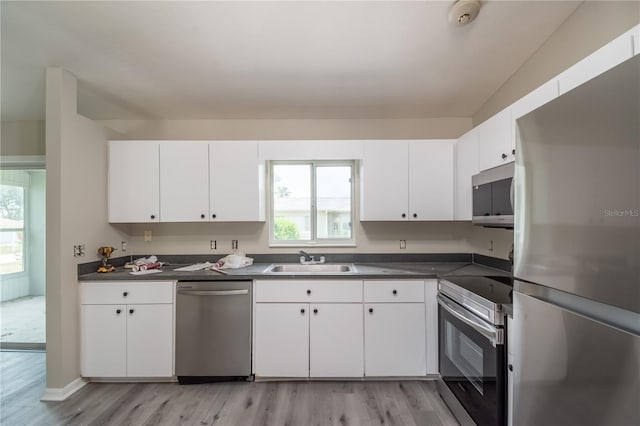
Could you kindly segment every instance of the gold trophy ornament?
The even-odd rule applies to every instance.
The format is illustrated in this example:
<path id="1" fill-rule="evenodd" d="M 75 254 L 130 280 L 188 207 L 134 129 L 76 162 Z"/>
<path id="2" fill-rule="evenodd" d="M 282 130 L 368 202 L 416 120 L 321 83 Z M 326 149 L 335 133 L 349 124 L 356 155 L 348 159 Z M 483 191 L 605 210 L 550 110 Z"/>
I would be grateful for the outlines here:
<path id="1" fill-rule="evenodd" d="M 99 255 L 102 256 L 102 264 L 97 270 L 98 273 L 105 273 L 115 271 L 116 268 L 112 265 L 108 263 L 109 258 L 116 249 L 112 247 L 105 246 L 103 247 L 99 247 L 98 252 Z"/>

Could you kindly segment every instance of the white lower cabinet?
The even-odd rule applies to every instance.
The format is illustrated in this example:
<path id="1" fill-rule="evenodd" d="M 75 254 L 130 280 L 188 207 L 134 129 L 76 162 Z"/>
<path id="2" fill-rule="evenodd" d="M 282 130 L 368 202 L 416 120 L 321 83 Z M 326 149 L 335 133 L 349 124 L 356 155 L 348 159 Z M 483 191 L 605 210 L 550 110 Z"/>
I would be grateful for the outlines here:
<path id="1" fill-rule="evenodd" d="M 255 361 L 254 371 L 256 376 L 271 377 L 308 377 L 309 367 L 309 321 L 308 304 L 283 303 L 256 303 L 255 308 L 255 325 L 254 329 L 255 341 L 254 351 Z"/>
<path id="2" fill-rule="evenodd" d="M 377 304 L 365 304 L 365 376 L 424 376 L 426 372 L 425 345 L 425 332 L 424 323 L 425 311 L 423 303 L 399 303 Z"/>
<path id="3" fill-rule="evenodd" d="M 89 377 L 126 377 L 126 305 L 81 305 L 81 370 L 82 376 Z"/>
<path id="4" fill-rule="evenodd" d="M 426 343 L 424 289 L 424 280 L 380 280 L 380 281 L 364 281 L 365 310 L 364 317 L 365 334 L 364 339 L 365 367 L 365 376 L 424 376 L 426 372 Z"/>
<path id="5" fill-rule="evenodd" d="M 362 281 L 352 280 L 345 281 L 333 280 L 273 280 L 255 282 L 254 351 L 254 374 L 259 377 L 362 377 L 364 373 L 362 295 Z"/>
<path id="6" fill-rule="evenodd" d="M 173 314 L 173 282 L 139 282 L 98 282 L 81 284 L 81 375 L 87 377 L 171 377 L 173 373 L 173 331 L 174 327 Z M 132 304 L 116 303 L 117 300 L 131 298 Z M 146 300 L 139 295 L 148 295 Z"/>
<path id="7" fill-rule="evenodd" d="M 310 308 L 310 352 L 309 373 L 310 377 L 362 377 L 364 373 L 363 348 L 363 329 L 362 304 L 312 304 Z"/>

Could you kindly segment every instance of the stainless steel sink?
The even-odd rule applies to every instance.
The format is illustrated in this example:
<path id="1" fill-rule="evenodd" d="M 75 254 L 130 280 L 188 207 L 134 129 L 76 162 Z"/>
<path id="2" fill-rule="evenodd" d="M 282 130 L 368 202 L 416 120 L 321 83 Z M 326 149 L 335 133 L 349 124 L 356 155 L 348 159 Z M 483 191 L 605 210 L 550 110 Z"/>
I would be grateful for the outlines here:
<path id="1" fill-rule="evenodd" d="M 301 274 L 318 274 L 341 273 L 352 273 L 356 272 L 355 266 L 352 264 L 307 264 L 309 265 L 301 264 L 273 264 L 264 272 L 269 273 L 273 273 L 290 274 L 294 273 Z"/>

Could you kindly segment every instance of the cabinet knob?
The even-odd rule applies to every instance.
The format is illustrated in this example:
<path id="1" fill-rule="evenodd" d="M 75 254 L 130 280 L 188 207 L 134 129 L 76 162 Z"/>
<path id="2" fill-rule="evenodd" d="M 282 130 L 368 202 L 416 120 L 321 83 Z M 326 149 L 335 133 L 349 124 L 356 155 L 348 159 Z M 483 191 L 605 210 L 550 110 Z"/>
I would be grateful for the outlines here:
<path id="1" fill-rule="evenodd" d="M 121 309 L 117 309 L 116 312 L 116 314 L 120 314 L 121 313 Z"/>
<path id="2" fill-rule="evenodd" d="M 369 308 L 368 312 L 369 310 L 369 313 L 373 313 L 373 308 Z"/>
<path id="3" fill-rule="evenodd" d="M 413 215 L 413 218 L 417 218 L 417 214 L 415 212 Z"/>
<path id="4" fill-rule="evenodd" d="M 514 365 L 510 364 L 508 366 L 509 371 L 513 372 L 513 366 Z"/>
<path id="5" fill-rule="evenodd" d="M 216 214 L 212 214 L 212 218 L 215 219 L 216 218 Z"/>
<path id="6" fill-rule="evenodd" d="M 318 313 L 318 309 L 313 309 L 313 313 L 316 314 Z"/>
<path id="7" fill-rule="evenodd" d="M 129 312 L 129 314 L 133 314 L 134 313 L 134 309 L 130 309 Z"/>
<path id="8" fill-rule="evenodd" d="M 300 308 L 300 313 L 303 314 L 305 313 L 305 309 L 303 307 L 301 310 Z"/>
<path id="9" fill-rule="evenodd" d="M 512 155 L 515 155 L 516 153 L 515 147 L 513 150 L 512 148 Z"/>
<path id="10" fill-rule="evenodd" d="M 124 291 L 126 292 L 123 292 L 123 297 L 127 297 L 128 296 L 128 292 Z"/>
<path id="11" fill-rule="evenodd" d="M 507 154 L 503 153 L 501 156 L 502 159 L 506 159 L 507 158 Z"/>
<path id="12" fill-rule="evenodd" d="M 206 217 L 205 214 L 201 214 L 200 218 L 201 216 L 201 219 L 204 219 Z"/>
<path id="13" fill-rule="evenodd" d="M 402 213 L 401 217 L 404 218 L 406 218 L 406 214 L 404 213 Z"/>
<path id="14" fill-rule="evenodd" d="M 397 290 L 395 289 L 393 289 L 392 293 L 393 295 L 397 295 Z"/>
<path id="15" fill-rule="evenodd" d="M 307 289 L 306 294 L 309 295 L 311 294 L 311 290 L 309 289 Z"/>
<path id="16" fill-rule="evenodd" d="M 155 215 L 151 214 L 153 215 L 150 215 L 150 217 L 151 219 L 155 219 Z"/>

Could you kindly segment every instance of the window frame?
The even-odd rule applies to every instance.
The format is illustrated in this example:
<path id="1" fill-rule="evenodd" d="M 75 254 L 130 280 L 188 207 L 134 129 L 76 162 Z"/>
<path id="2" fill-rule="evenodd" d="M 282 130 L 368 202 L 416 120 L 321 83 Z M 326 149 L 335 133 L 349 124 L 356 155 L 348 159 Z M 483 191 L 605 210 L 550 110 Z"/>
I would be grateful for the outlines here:
<path id="1" fill-rule="evenodd" d="M 355 247 L 356 245 L 355 229 L 356 211 L 356 181 L 357 160 L 271 160 L 268 165 L 269 199 L 269 247 Z M 311 201 L 311 208 L 310 212 L 311 228 L 311 240 L 296 240 L 276 241 L 274 238 L 275 223 L 274 196 L 274 175 L 273 168 L 278 165 L 311 165 L 311 171 L 310 181 L 311 189 L 310 193 Z M 351 167 L 350 182 L 350 190 L 351 198 L 350 206 L 351 224 L 351 238 L 347 239 L 323 238 L 319 239 L 317 235 L 317 173 L 316 171 L 318 167 L 331 167 L 334 166 Z"/>
<path id="2" fill-rule="evenodd" d="M 22 270 L 20 271 L 1 274 L 0 275 L 3 279 L 18 278 L 28 275 L 28 259 L 27 255 L 28 251 L 27 249 L 28 241 L 28 231 L 29 200 L 28 202 L 30 188 L 29 183 L 6 182 L 2 182 L 2 185 L 18 187 L 22 189 L 23 207 L 22 228 L 1 228 L 0 233 L 9 232 L 22 231 Z"/>

